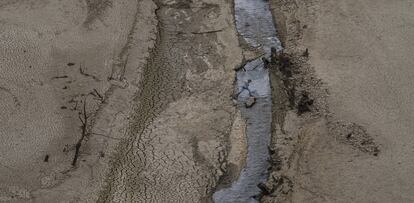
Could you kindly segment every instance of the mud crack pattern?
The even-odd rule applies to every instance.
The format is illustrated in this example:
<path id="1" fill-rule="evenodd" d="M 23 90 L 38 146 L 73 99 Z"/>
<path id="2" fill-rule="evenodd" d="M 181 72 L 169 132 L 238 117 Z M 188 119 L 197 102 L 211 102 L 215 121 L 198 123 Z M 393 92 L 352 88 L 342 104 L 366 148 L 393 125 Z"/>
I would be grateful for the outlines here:
<path id="1" fill-rule="evenodd" d="M 225 166 L 225 159 L 227 155 L 226 141 L 229 135 L 234 114 L 229 97 L 232 88 L 230 79 L 232 74 L 231 68 L 225 70 L 223 65 L 224 59 L 216 53 L 224 46 L 217 41 L 216 33 L 192 34 L 203 28 L 216 25 L 203 24 L 203 20 L 207 17 L 219 17 L 222 10 L 218 5 L 184 1 L 176 3 L 165 2 L 157 2 L 159 7 L 157 13 L 159 30 L 156 48 L 152 52 L 144 71 L 140 91 L 137 95 L 137 105 L 126 140 L 121 142 L 113 156 L 110 170 L 104 187 L 100 194 L 98 202 L 193 202 L 208 201 L 213 190 Z M 216 73 L 219 77 L 210 77 Z"/>

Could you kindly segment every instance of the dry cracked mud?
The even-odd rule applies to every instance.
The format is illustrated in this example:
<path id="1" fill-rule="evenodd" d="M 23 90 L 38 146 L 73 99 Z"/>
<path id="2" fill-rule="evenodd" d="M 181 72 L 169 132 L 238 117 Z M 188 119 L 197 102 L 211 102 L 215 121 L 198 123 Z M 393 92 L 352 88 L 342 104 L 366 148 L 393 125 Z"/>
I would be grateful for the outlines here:
<path id="1" fill-rule="evenodd" d="M 3 74 L 1 78 L 1 131 L 2 146 L 0 186 L 0 200 L 16 202 L 24 201 L 41 202 L 144 202 L 148 201 L 165 202 L 188 202 L 209 201 L 220 177 L 227 168 L 227 163 L 231 164 L 235 175 L 241 170 L 243 159 L 239 152 L 244 151 L 243 132 L 243 122 L 230 100 L 233 91 L 234 69 L 242 59 L 233 22 L 231 2 L 211 1 L 89 1 L 9 1 L 1 3 L 1 52 L 4 57 L 0 64 Z M 87 118 L 86 137 L 78 142 L 82 134 L 83 115 Z M 72 165 L 77 142 L 81 144 L 77 163 Z"/>

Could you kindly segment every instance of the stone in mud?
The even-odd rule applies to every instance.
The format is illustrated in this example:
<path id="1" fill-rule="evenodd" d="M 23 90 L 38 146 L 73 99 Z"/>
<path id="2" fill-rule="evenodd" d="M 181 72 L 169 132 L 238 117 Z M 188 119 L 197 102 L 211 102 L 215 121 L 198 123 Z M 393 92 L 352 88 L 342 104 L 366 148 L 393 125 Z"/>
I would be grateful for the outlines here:
<path id="1" fill-rule="evenodd" d="M 236 106 L 238 103 L 237 99 L 233 98 L 232 99 L 233 106 Z"/>
<path id="2" fill-rule="evenodd" d="M 268 195 L 272 193 L 272 191 L 267 185 L 263 183 L 259 183 L 257 186 L 262 192 L 263 195 Z"/>
<path id="3" fill-rule="evenodd" d="M 264 68 L 269 68 L 270 61 L 265 57 L 262 57 L 263 65 L 264 63 Z"/>
<path id="4" fill-rule="evenodd" d="M 275 47 L 271 47 L 271 59 L 275 59 L 277 56 L 277 49 Z"/>
<path id="5" fill-rule="evenodd" d="M 254 97 L 250 97 L 246 100 L 245 105 L 246 108 L 251 108 L 256 102 L 256 98 Z"/>

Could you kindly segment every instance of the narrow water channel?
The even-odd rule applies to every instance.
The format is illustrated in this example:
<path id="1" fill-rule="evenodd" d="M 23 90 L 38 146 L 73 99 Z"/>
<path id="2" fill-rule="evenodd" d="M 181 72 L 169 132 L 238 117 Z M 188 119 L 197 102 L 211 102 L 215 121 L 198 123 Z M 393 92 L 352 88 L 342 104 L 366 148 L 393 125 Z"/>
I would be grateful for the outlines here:
<path id="1" fill-rule="evenodd" d="M 232 183 L 230 187 L 217 191 L 213 196 L 214 202 L 219 203 L 242 203 L 259 202 L 253 197 L 261 192 L 257 186 L 261 182 L 266 181 L 268 174 L 267 168 L 269 167 L 268 158 L 268 146 L 270 142 L 272 116 L 271 111 L 271 97 L 269 75 L 268 71 L 265 67 L 261 57 L 248 63 L 243 68 L 237 72 L 237 80 L 236 91 L 241 92 L 237 99 L 243 118 L 247 120 L 247 133 L 248 150 L 246 164 L 245 168 L 241 172 L 239 179 Z M 266 58 L 270 59 L 270 49 L 273 47 L 280 51 L 281 47 L 280 42 L 276 36 L 276 29 L 274 25 L 272 16 L 267 0 L 235 0 L 235 16 L 237 31 L 251 47 L 263 49 Z M 248 86 L 251 94 L 257 99 L 255 105 L 250 108 L 246 108 L 244 104 L 249 96 L 249 90 L 243 90 L 248 80 L 251 80 Z"/>

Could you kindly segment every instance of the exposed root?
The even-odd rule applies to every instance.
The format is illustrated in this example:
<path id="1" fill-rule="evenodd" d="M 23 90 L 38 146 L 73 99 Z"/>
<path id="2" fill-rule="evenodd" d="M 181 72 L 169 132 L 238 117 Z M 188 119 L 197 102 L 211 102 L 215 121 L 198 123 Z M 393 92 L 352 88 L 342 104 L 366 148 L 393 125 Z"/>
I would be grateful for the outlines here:
<path id="1" fill-rule="evenodd" d="M 81 136 L 78 140 L 75 146 L 75 152 L 74 157 L 72 162 L 72 166 L 76 166 L 76 165 L 79 155 L 80 150 L 83 140 L 89 136 L 89 133 L 87 128 L 89 123 L 88 122 L 89 117 L 86 111 L 86 97 L 83 103 L 83 112 L 79 112 L 79 119 L 81 122 Z"/>

